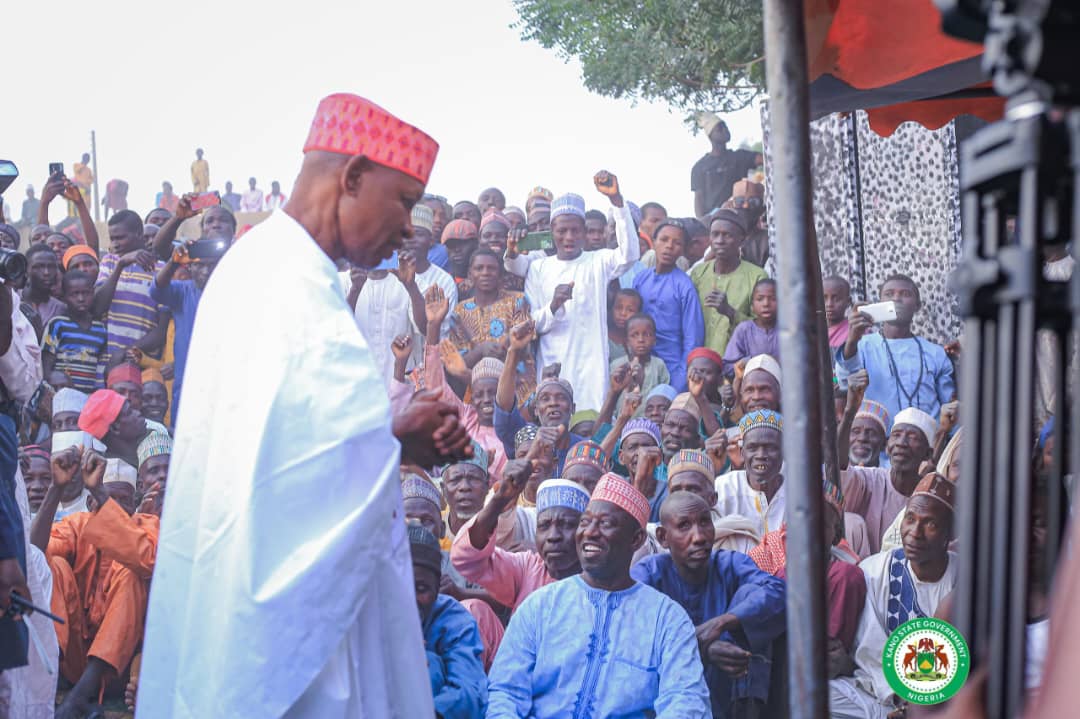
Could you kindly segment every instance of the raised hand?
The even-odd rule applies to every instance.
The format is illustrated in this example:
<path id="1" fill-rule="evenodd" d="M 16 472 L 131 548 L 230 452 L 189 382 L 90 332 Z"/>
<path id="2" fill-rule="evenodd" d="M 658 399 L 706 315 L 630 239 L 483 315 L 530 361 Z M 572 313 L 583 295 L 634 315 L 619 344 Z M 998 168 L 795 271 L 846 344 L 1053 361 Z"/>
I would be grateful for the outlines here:
<path id="1" fill-rule="evenodd" d="M 861 404 L 864 398 L 869 382 L 869 375 L 866 369 L 861 369 L 849 375 L 848 384 L 847 404 L 848 408 L 858 408 Z"/>
<path id="2" fill-rule="evenodd" d="M 509 460 L 503 467 L 503 478 L 493 490 L 496 497 L 506 506 L 510 506 L 516 503 L 519 496 L 524 489 L 531 475 L 535 468 L 533 460 L 529 459 Z"/>
<path id="3" fill-rule="evenodd" d="M 408 286 L 415 282 L 416 270 L 416 265 L 415 256 L 409 251 L 402 250 L 398 254 L 398 268 L 394 272 L 403 285 Z"/>
<path id="4" fill-rule="evenodd" d="M 854 356 L 859 341 L 872 327 L 874 323 L 872 318 L 866 313 L 859 311 L 859 306 L 853 306 L 849 311 L 848 317 L 849 325 L 849 332 L 845 347 L 845 356 L 848 357 Z"/>
<path id="5" fill-rule="evenodd" d="M 726 430 L 722 427 L 705 440 L 705 451 L 712 461 L 714 466 L 714 472 L 718 471 L 724 466 L 727 456 L 727 449 L 728 439 Z"/>
<path id="6" fill-rule="evenodd" d="M 512 327 L 510 334 L 510 349 L 519 352 L 524 351 L 535 336 L 535 323 L 529 320 Z"/>
<path id="7" fill-rule="evenodd" d="M 624 393 L 623 398 L 623 404 L 619 414 L 619 419 L 627 421 L 634 416 L 641 404 L 642 400 L 642 396 L 640 392 L 635 389 Z"/>
<path id="8" fill-rule="evenodd" d="M 147 249 L 139 249 L 128 253 L 120 257 L 117 264 L 117 269 L 122 269 L 132 265 L 138 265 L 148 272 L 152 272 L 155 267 L 155 257 Z"/>
<path id="9" fill-rule="evenodd" d="M 554 456 L 556 446 L 567 429 L 562 425 L 558 425 L 553 427 L 543 427 L 539 428 L 537 435 L 531 446 L 526 458 L 530 460 L 548 456 Z"/>
<path id="10" fill-rule="evenodd" d="M 620 393 L 626 390 L 629 386 L 632 380 L 630 364 L 621 364 L 615 371 L 611 373 L 610 380 L 610 388 L 613 393 Z"/>
<path id="11" fill-rule="evenodd" d="M 81 192 L 75 184 L 65 178 L 63 186 L 62 194 L 64 198 L 73 203 L 77 204 L 85 202 Z"/>
<path id="12" fill-rule="evenodd" d="M 83 446 L 72 446 L 51 457 L 52 475 L 52 484 L 58 487 L 62 487 L 70 483 L 81 466 L 83 454 Z"/>
<path id="13" fill-rule="evenodd" d="M 91 449 L 88 449 L 83 452 L 82 460 L 83 480 L 87 489 L 92 490 L 101 486 L 107 464 L 106 458 Z"/>
<path id="14" fill-rule="evenodd" d="M 646 498 L 651 497 L 655 494 L 657 483 L 653 472 L 663 463 L 663 454 L 660 447 L 643 447 L 638 450 L 637 464 L 634 481 L 635 486 Z"/>
<path id="15" fill-rule="evenodd" d="M 698 370 L 691 369 L 687 375 L 689 393 L 696 399 L 701 397 L 704 392 L 705 382 L 703 373 Z"/>
<path id="16" fill-rule="evenodd" d="M 182 221 L 195 216 L 199 213 L 191 208 L 191 201 L 197 197 L 197 193 L 186 193 L 178 200 L 177 208 L 174 216 Z"/>
<path id="17" fill-rule="evenodd" d="M 160 515 L 162 502 L 163 488 L 160 482 L 154 482 L 143 496 L 137 509 L 137 513 Z"/>
<path id="18" fill-rule="evenodd" d="M 428 320 L 429 325 L 441 326 L 446 317 L 449 313 L 449 300 L 440 286 L 436 284 L 431 286 L 424 295 L 426 315 Z"/>
<path id="19" fill-rule="evenodd" d="M 411 357 L 413 349 L 413 338 L 411 334 L 404 334 L 396 337 L 391 344 L 391 350 L 396 361 L 405 362 Z"/>
<path id="20" fill-rule="evenodd" d="M 619 207 L 623 207 L 623 200 L 618 180 L 615 175 L 607 171 L 602 170 L 594 175 L 594 185 L 598 191 L 609 198 L 613 206 Z"/>
<path id="21" fill-rule="evenodd" d="M 735 392 L 734 387 L 730 381 L 725 380 L 719 389 L 719 394 L 723 407 L 729 408 L 733 408 L 735 404 Z"/>
<path id="22" fill-rule="evenodd" d="M 561 371 L 561 363 L 555 362 L 542 368 L 542 379 L 555 378 L 559 378 Z"/>
<path id="23" fill-rule="evenodd" d="M 959 410 L 960 406 L 959 401 L 953 400 L 942 405 L 941 408 L 939 422 L 939 432 L 950 432 L 957 424 L 959 417 Z"/>
<path id="24" fill-rule="evenodd" d="M 197 240 L 193 238 L 189 238 L 179 245 L 175 247 L 170 261 L 176 264 L 183 264 L 189 262 L 189 251 L 191 247 Z"/>
<path id="25" fill-rule="evenodd" d="M 507 241 L 507 247 L 504 258 L 512 260 L 519 256 L 518 243 L 524 239 L 528 231 L 526 226 L 521 226 L 511 231 L 508 236 Z"/>
<path id="26" fill-rule="evenodd" d="M 566 302 L 572 299 L 574 282 L 558 285 L 555 289 L 553 298 L 550 305 L 551 312 L 555 313 L 564 306 Z"/>

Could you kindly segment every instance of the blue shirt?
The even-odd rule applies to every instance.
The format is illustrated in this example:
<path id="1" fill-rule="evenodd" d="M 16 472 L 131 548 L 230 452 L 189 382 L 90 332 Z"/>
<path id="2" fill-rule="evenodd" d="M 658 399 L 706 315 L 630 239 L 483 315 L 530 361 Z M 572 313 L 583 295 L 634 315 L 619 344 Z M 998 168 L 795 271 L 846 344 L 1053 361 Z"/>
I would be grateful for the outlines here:
<path id="1" fill-rule="evenodd" d="M 737 641 L 728 632 L 721 636 L 722 640 L 738 644 L 753 654 L 748 677 L 736 681 L 710 664 L 705 668 L 705 676 L 711 695 L 713 716 L 719 718 L 728 717 L 732 702 L 738 699 L 750 698 L 767 701 L 771 669 L 771 647 L 774 640 L 785 632 L 786 590 L 785 582 L 764 572 L 745 554 L 717 549 L 711 556 L 707 581 L 701 586 L 690 585 L 679 574 L 670 554 L 650 555 L 631 567 L 631 576 L 636 580 L 652 587 L 670 597 L 686 610 L 695 627 L 722 614 L 732 614 L 739 618 L 744 641 Z"/>
<path id="2" fill-rule="evenodd" d="M 181 387 L 194 325 L 196 312 L 202 292 L 195 284 L 193 280 L 172 280 L 167 287 L 161 287 L 155 282 L 151 284 L 150 295 L 154 301 L 166 306 L 172 311 L 174 322 L 174 380 L 171 413 L 173 424 L 176 424 Z"/>
<path id="3" fill-rule="evenodd" d="M 682 269 L 675 268 L 663 274 L 658 274 L 655 269 L 648 269 L 636 275 L 632 286 L 643 296 L 643 311 L 652 316 L 656 324 L 656 343 L 653 353 L 665 362 L 670 376 L 670 384 L 680 392 L 687 392 L 686 358 L 692 350 L 704 344 L 705 333 L 703 316 L 697 290 L 689 276 Z"/>
<path id="4" fill-rule="evenodd" d="M 428 260 L 433 264 L 448 272 L 450 271 L 450 264 L 447 250 L 443 244 L 435 244 L 430 249 L 428 253 Z"/>
<path id="5" fill-rule="evenodd" d="M 487 719 L 570 717 L 577 719 L 634 719 L 654 716 L 658 719 L 707 719 L 711 712 L 693 625 L 684 610 L 670 598 L 639 582 L 618 593 L 591 588 L 579 575 L 546 586 L 530 594 L 513 614 L 489 674 L 489 701 Z"/>
<path id="6" fill-rule="evenodd" d="M 470 613 L 456 600 L 440 593 L 422 627 L 436 712 L 445 719 L 469 719 L 483 716 L 487 700 L 487 680 L 482 661 L 482 644 L 477 623 Z"/>
<path id="7" fill-rule="evenodd" d="M 935 419 L 939 417 L 941 405 L 952 400 L 956 392 L 953 367 L 942 346 L 920 337 L 887 340 L 879 333 L 865 335 L 859 340 L 856 354 L 850 359 L 843 358 L 843 346 L 836 351 L 835 360 L 837 377 L 842 387 L 846 389 L 848 375 L 860 369 L 866 369 L 870 377 L 864 398 L 878 402 L 888 410 L 891 421 L 899 411 L 913 406 L 925 412 Z"/>

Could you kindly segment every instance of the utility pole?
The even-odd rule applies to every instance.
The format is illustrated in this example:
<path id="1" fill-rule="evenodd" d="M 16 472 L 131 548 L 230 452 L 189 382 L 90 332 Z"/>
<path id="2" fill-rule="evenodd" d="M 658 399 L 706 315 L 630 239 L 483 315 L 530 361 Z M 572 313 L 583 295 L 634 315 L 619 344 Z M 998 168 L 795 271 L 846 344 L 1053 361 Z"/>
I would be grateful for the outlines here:
<path id="1" fill-rule="evenodd" d="M 98 168 L 96 146 L 96 134 L 94 130 L 91 130 L 91 158 L 93 177 L 93 189 L 92 194 L 93 214 L 95 222 L 100 221 L 100 211 L 101 201 L 98 182 Z"/>

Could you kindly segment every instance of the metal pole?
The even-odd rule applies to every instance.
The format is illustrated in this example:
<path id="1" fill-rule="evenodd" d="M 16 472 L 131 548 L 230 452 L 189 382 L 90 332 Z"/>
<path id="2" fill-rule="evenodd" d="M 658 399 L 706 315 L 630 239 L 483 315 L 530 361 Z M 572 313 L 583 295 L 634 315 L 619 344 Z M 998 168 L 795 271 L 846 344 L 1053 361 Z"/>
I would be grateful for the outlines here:
<path id="1" fill-rule="evenodd" d="M 98 170 L 96 146 L 96 134 L 94 130 L 91 130 L 91 150 L 93 181 L 92 199 L 93 209 L 93 215 L 95 223 L 100 220 L 100 199 L 98 181 Z"/>
<path id="2" fill-rule="evenodd" d="M 812 227 L 808 94 L 803 0 L 764 0 L 764 16 L 767 87 L 770 100 L 770 121 L 775 160 L 772 180 L 777 209 L 778 253 L 785 260 L 780 264 L 779 318 L 782 367 L 787 379 L 784 392 L 785 428 L 783 439 L 787 493 L 787 609 L 790 682 L 789 705 L 792 719 L 817 719 L 828 714 L 828 694 L 826 670 L 824 553 L 822 549 L 822 475 L 820 379 L 823 371 L 815 342 L 815 300 L 811 275 L 818 263 Z"/>

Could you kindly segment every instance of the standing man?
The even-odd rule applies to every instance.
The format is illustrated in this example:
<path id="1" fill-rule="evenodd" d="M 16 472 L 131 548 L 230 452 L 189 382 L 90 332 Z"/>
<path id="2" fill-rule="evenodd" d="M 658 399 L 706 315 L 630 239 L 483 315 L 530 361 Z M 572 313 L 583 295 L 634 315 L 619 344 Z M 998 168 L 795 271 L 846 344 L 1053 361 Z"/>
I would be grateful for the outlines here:
<path id="1" fill-rule="evenodd" d="M 196 159 L 191 166 L 191 177 L 193 185 L 193 191 L 197 193 L 208 192 L 210 184 L 210 170 L 208 161 L 203 158 L 204 151 L 200 148 L 196 150 Z"/>
<path id="2" fill-rule="evenodd" d="M 256 179 L 253 177 L 249 179 L 249 189 L 242 194 L 240 202 L 240 212 L 250 213 L 263 211 L 264 207 L 263 205 L 264 199 L 262 191 L 256 185 Z"/>
<path id="3" fill-rule="evenodd" d="M 562 366 L 561 376 L 574 388 L 577 406 L 582 409 L 601 408 L 608 378 L 607 303 L 608 282 L 621 275 L 639 259 L 640 248 L 633 229 L 634 225 L 615 176 L 602 170 L 594 179 L 597 189 L 609 198 L 613 206 L 618 244 L 616 248 L 585 253 L 585 202 L 579 195 L 563 195 L 552 204 L 551 225 L 556 247 L 556 255 L 533 261 L 529 266 L 525 286 L 525 291 L 540 340 L 537 370 L 557 362 Z"/>
<path id="4" fill-rule="evenodd" d="M 287 201 L 287 196 L 281 192 L 279 181 L 272 181 L 272 188 L 270 193 L 266 196 L 264 204 L 265 209 L 269 211 L 284 207 Z"/>
<path id="5" fill-rule="evenodd" d="M 152 587 L 138 705 L 141 717 L 320 717 L 434 717 L 414 588 L 399 479 L 401 461 L 429 468 L 467 454 L 468 437 L 454 410 L 422 392 L 391 420 L 384 384 L 342 292 L 335 262 L 347 258 L 354 266 L 371 267 L 390 256 L 412 232 L 409 212 L 421 197 L 439 146 L 430 137 L 359 96 L 338 93 L 322 99 L 304 147 L 305 157 L 289 205 L 252 230 L 254 236 L 226 254 L 204 292 L 189 355 L 160 544 L 161 571 Z M 222 367 L 250 367 L 256 356 L 255 372 L 222 372 Z M 327 385 L 336 388 L 318 402 L 311 398 Z"/>
<path id="6" fill-rule="evenodd" d="M 83 202 L 86 206 L 90 206 L 91 202 L 91 191 L 94 179 L 94 175 L 90 165 L 91 159 L 89 153 L 82 153 L 81 162 L 73 162 L 73 173 L 72 180 L 82 196 Z M 69 199 L 68 204 L 68 217 L 77 217 L 78 215 L 76 203 Z"/>
<path id="7" fill-rule="evenodd" d="M 696 162 L 691 171 L 691 189 L 694 193 L 695 215 L 702 218 L 720 206 L 731 196 L 734 183 L 747 177 L 748 172 L 759 164 L 758 155 L 748 150 L 730 150 L 727 146 L 731 136 L 725 122 L 713 113 L 699 113 L 698 124 L 711 143 L 711 151 Z"/>
<path id="8" fill-rule="evenodd" d="M 26 199 L 23 201 L 22 206 L 20 222 L 18 223 L 19 227 L 31 227 L 37 221 L 40 205 L 40 201 L 35 196 L 35 192 L 33 186 L 28 185 L 26 189 Z"/>
<path id="9" fill-rule="evenodd" d="M 235 214 L 240 211 L 241 199 L 241 195 L 235 192 L 231 181 L 225 182 L 225 192 L 222 196 L 222 204 Z"/>

